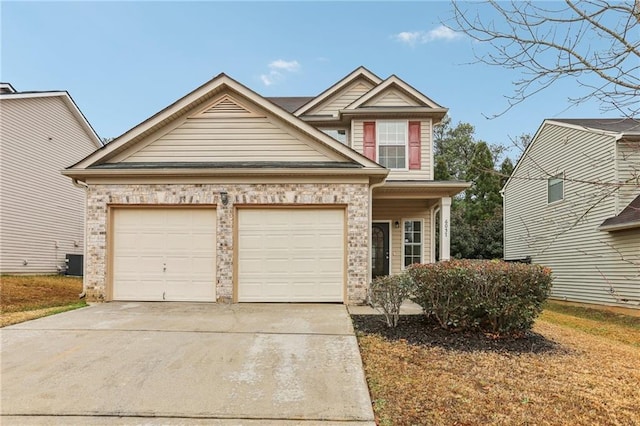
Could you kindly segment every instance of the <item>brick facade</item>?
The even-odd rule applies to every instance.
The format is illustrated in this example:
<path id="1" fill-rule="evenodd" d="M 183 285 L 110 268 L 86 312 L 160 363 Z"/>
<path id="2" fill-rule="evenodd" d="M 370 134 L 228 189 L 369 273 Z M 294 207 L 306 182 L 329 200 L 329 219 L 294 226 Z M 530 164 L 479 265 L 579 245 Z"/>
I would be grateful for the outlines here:
<path id="1" fill-rule="evenodd" d="M 218 300 L 231 300 L 233 289 L 234 206 L 249 205 L 346 205 L 347 225 L 347 261 L 346 265 L 347 283 L 347 303 L 352 304 L 362 303 L 366 300 L 368 273 L 369 193 L 367 184 L 155 184 L 138 185 L 117 184 L 93 184 L 88 187 L 87 200 L 87 222 L 86 226 L 87 244 L 85 278 L 85 290 L 89 301 L 107 301 L 107 282 L 106 275 L 107 257 L 108 213 L 110 205 L 128 205 L 142 206 L 164 205 L 171 206 L 210 205 L 217 208 L 217 277 L 216 292 Z M 228 192 L 229 202 L 225 207 L 221 204 L 219 194 L 223 191 Z"/>

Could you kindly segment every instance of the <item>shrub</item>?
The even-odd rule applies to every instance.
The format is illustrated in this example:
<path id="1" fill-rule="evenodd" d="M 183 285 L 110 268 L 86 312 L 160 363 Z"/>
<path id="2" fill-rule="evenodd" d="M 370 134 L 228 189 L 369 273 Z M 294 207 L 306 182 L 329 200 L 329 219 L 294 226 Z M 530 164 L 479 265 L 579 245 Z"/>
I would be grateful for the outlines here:
<path id="1" fill-rule="evenodd" d="M 396 327 L 399 320 L 400 308 L 402 304 L 413 293 L 413 282 L 407 273 L 389 276 L 382 276 L 374 279 L 369 289 L 369 300 L 372 306 L 383 313 L 388 327 Z"/>
<path id="2" fill-rule="evenodd" d="M 436 319 L 442 328 L 464 331 L 477 330 L 500 335 L 521 333 L 531 328 L 537 315 L 542 311 L 542 305 L 549 295 L 552 281 L 550 269 L 537 265 L 496 261 L 453 260 L 431 264 L 414 265 L 407 270 L 415 285 L 413 300 L 421 306 L 426 314 Z"/>

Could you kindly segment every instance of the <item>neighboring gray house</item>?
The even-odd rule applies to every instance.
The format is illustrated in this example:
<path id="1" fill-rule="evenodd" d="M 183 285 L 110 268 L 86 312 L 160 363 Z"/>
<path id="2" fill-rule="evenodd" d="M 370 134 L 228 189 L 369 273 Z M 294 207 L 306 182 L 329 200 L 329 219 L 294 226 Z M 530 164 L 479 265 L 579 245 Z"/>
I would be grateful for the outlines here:
<path id="1" fill-rule="evenodd" d="M 0 274 L 33 274 L 56 273 L 65 267 L 65 254 L 82 254 L 84 243 L 84 217 L 85 191 L 70 184 L 68 179 L 61 174 L 61 170 L 102 146 L 101 141 L 69 95 L 66 91 L 34 92 L 18 92 L 9 83 L 0 83 Z"/>
<path id="2" fill-rule="evenodd" d="M 551 298 L 569 301 L 640 308 L 640 121 L 632 119 L 549 119 L 544 121 L 516 166 L 511 177 L 504 186 L 504 243 L 506 260 L 531 258 L 532 262 L 551 267 L 555 278 Z"/>

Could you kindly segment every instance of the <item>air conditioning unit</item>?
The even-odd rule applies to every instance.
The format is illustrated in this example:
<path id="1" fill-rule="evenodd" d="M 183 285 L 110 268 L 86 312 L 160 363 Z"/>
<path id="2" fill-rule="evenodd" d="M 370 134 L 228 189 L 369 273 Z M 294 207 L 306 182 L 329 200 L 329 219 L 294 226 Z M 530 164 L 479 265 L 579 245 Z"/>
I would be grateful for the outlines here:
<path id="1" fill-rule="evenodd" d="M 83 276 L 83 255 L 73 254 L 66 254 L 66 260 L 65 258 L 66 268 L 66 275 L 71 276 Z"/>

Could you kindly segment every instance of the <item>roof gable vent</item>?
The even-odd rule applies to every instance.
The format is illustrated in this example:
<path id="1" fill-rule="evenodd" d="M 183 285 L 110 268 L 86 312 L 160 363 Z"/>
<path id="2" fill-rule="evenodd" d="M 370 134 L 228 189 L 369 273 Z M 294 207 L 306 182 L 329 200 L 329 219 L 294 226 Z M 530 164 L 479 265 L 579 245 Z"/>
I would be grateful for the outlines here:
<path id="1" fill-rule="evenodd" d="M 252 117 L 257 115 L 250 111 L 234 99 L 228 96 L 224 96 L 212 105 L 201 112 L 193 116 L 195 118 L 234 117 L 240 118 L 241 117 Z"/>

